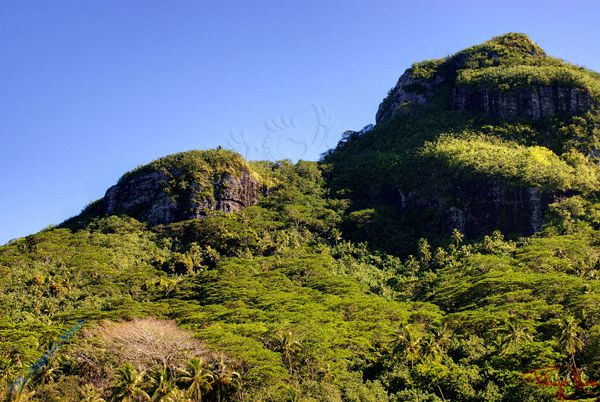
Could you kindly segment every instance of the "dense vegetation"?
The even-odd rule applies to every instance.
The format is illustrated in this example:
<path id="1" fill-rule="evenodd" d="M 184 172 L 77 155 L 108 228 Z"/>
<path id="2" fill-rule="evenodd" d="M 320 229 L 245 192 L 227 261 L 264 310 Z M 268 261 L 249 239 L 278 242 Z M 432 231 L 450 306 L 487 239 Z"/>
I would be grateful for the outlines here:
<path id="1" fill-rule="evenodd" d="M 221 149 L 215 149 L 213 150 L 195 150 L 166 156 L 145 165 L 140 166 L 125 174 L 121 177 L 120 181 L 124 181 L 131 176 L 138 174 L 145 171 L 157 171 L 167 175 L 169 179 L 174 180 L 178 183 L 179 187 L 184 187 L 193 179 L 203 181 L 207 181 L 215 175 L 232 174 L 249 170 L 248 163 L 238 154 L 232 151 Z M 172 186 L 170 180 L 166 182 Z"/>
<path id="2" fill-rule="evenodd" d="M 600 319 L 600 204 L 598 200 L 598 120 L 595 113 L 536 121 L 498 121 L 488 116 L 456 113 L 443 107 L 447 89 L 442 88 L 431 102 L 361 135 L 350 132 L 319 162 L 246 162 L 234 152 L 222 150 L 183 153 L 163 158 L 149 166 L 170 176 L 166 189 L 180 189 L 209 175 L 248 171 L 269 189 L 257 204 L 231 214 L 215 212 L 204 217 L 152 228 L 130 217 L 97 215 L 91 208 L 77 218 L 0 247 L 0 397 L 9 400 L 63 401 L 140 400 L 171 401 L 550 401 L 559 398 L 594 399 L 600 392 Z M 542 230 L 527 237 L 492 231 L 467 238 L 459 229 L 430 230 L 435 208 L 406 211 L 395 208 L 397 190 L 406 193 L 418 186 L 426 193 L 449 196 L 457 179 L 498 181 L 509 187 L 535 187 L 560 195 L 546 208 Z M 542 50 L 522 35 L 509 34 L 445 59 L 413 65 L 414 72 L 427 79 L 441 69 L 492 67 L 504 62 L 513 65 L 546 58 Z M 65 342 L 64 333 L 81 321 L 84 327 Z"/>
<path id="3" fill-rule="evenodd" d="M 599 176 L 600 168 L 578 151 L 572 150 L 560 157 L 547 148 L 539 146 L 526 147 L 513 142 L 501 140 L 495 137 L 473 136 L 463 132 L 460 137 L 446 136 L 441 136 L 435 142 L 424 144 L 423 157 L 430 157 L 442 162 L 454 171 L 469 171 L 473 174 L 499 179 L 521 185 L 538 187 L 551 190 L 575 190 L 586 193 L 595 192 L 600 188 Z"/>
<path id="4" fill-rule="evenodd" d="M 534 43 L 523 34 L 507 34 L 442 59 L 425 61 L 412 66 L 408 71 L 417 80 L 404 90 L 427 94 L 427 103 L 420 105 L 407 105 L 404 113 L 392 119 L 379 122 L 374 129 L 364 134 L 349 131 L 335 148 L 324 155 L 324 169 L 334 196 L 351 199 L 351 203 L 345 227 L 349 238 L 364 241 L 395 254 L 414 253 L 418 238 L 426 237 L 436 245 L 445 245 L 453 228 L 444 212 L 463 201 L 463 209 L 478 209 L 477 201 L 459 192 L 457 188 L 478 188 L 489 193 L 500 193 L 502 189 L 521 189 L 523 194 L 531 187 L 540 188 L 549 199 L 561 195 L 586 194 L 593 198 L 598 188 L 598 169 L 600 138 L 600 122 L 596 103 L 576 114 L 558 114 L 535 119 L 519 114 L 506 118 L 480 112 L 456 112 L 453 108 L 453 98 L 456 88 L 470 86 L 502 92 L 518 88 L 541 88 L 580 89 L 596 96 L 600 81 L 598 74 L 548 56 Z M 517 211 L 510 211 L 515 221 L 503 228 L 512 236 L 531 235 L 528 223 Z M 501 226 L 483 226 L 468 233 L 476 240 Z M 389 107 L 394 95 L 391 91 L 380 107 Z M 394 205 L 411 203 L 413 207 L 400 212 Z"/>
<path id="5" fill-rule="evenodd" d="M 457 80 L 457 85 L 470 86 L 487 89 L 498 89 L 504 91 L 520 88 L 528 88 L 544 86 L 552 87 L 553 86 L 572 88 L 588 91 L 596 98 L 600 97 L 600 84 L 598 77 L 584 69 L 571 66 L 559 65 L 561 66 L 541 66 L 519 65 L 520 66 L 500 67 L 491 67 L 474 70 L 468 69 L 460 71 Z"/>

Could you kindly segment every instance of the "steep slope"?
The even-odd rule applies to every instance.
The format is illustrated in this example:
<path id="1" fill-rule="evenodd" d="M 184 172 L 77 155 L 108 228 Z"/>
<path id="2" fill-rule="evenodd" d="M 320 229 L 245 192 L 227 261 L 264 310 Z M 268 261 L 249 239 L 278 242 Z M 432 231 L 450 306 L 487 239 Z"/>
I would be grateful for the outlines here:
<path id="1" fill-rule="evenodd" d="M 536 119 L 559 114 L 577 114 L 586 112 L 597 106 L 599 97 L 598 74 L 548 56 L 541 48 L 525 35 L 513 33 L 494 38 L 486 43 L 466 49 L 446 58 L 416 63 L 401 76 L 397 84 L 380 105 L 376 119 L 378 123 L 405 113 L 415 105 L 428 103 L 439 94 L 440 88 L 452 87 L 450 107 L 456 111 L 476 111 L 504 118 L 521 116 Z"/>
<path id="2" fill-rule="evenodd" d="M 92 214 L 112 214 L 125 213 L 151 225 L 166 224 L 207 215 L 213 211 L 233 212 L 256 203 L 263 189 L 258 177 L 238 154 L 222 149 L 202 151 L 192 151 L 171 155 L 157 160 L 147 165 L 139 167 L 123 176 L 116 185 L 108 189 L 105 196 L 86 211 Z"/>
<path id="3" fill-rule="evenodd" d="M 369 262 L 367 249 L 344 244 L 332 249 L 342 208 L 338 201 L 326 199 L 319 168 L 315 162 L 246 164 L 272 188 L 257 204 L 230 213 L 216 211 L 200 218 L 155 227 L 151 231 L 149 226 L 130 217 L 100 214 L 95 217 L 89 207 L 84 213 L 86 219 L 76 218 L 63 226 L 17 240 L 0 249 L 0 272 L 4 279 L 0 284 L 0 356 L 2 385 L 13 387 L 1 390 L 18 399 L 17 392 L 35 391 L 37 400 L 77 400 L 87 393 L 111 397 L 121 377 L 120 368 L 96 334 L 105 326 L 118 330 L 120 321 L 153 316 L 155 325 L 172 318 L 202 341 L 206 370 L 222 375 L 221 359 L 242 377 L 242 383 L 213 383 L 203 398 L 210 400 L 249 398 L 253 400 L 283 400 L 296 391 L 316 400 L 341 399 L 343 395 L 365 395 L 374 400 L 386 395 L 380 384 L 364 380 L 360 368 L 377 359 L 376 344 L 393 342 L 396 323 L 421 314 L 436 317 L 439 313 L 434 305 L 394 301 L 375 293 L 393 293 L 385 283 L 392 273 L 379 268 L 401 264 L 392 257 Z M 75 320 L 83 320 L 84 330 L 67 347 L 28 377 L 28 369 Z M 172 378 L 186 368 L 186 360 L 175 360 L 167 367 Z M 150 164 L 151 168 L 190 154 L 174 155 Z M 18 376 L 25 374 L 25 388 L 18 388 Z M 140 338 L 120 339 L 122 343 L 140 342 Z M 148 378 L 147 393 L 157 392 Z M 138 373 L 149 368 L 135 362 Z M 298 344 L 292 353 L 284 349 Z"/>
<path id="4" fill-rule="evenodd" d="M 523 34 L 507 34 L 443 59 L 417 63 L 407 70 L 379 107 L 376 127 L 366 134 L 350 133 L 323 159 L 330 169 L 329 177 L 332 187 L 343 197 L 350 197 L 357 214 L 362 209 L 373 209 L 368 224 L 362 221 L 361 226 L 381 235 L 380 245 L 391 251 L 406 252 L 419 236 L 434 238 L 439 233 L 448 234 L 455 227 L 474 239 L 497 229 L 511 235 L 528 235 L 540 230 L 549 204 L 575 194 L 595 196 L 599 188 L 598 161 L 600 138 L 598 106 L 600 98 L 600 75 L 546 55 L 542 49 Z M 356 227 L 351 218 L 348 223 L 351 232 Z"/>

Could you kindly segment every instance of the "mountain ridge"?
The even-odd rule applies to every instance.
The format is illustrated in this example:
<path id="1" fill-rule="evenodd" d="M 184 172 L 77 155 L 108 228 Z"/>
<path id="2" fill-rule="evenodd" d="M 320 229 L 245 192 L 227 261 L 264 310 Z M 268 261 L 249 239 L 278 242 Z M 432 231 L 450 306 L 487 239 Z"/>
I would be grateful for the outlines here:
<path id="1" fill-rule="evenodd" d="M 595 74 L 550 57 L 525 35 L 510 33 L 439 60 L 417 63 L 407 70 L 381 104 L 376 125 L 344 133 L 336 148 L 325 153 L 320 161 L 246 161 L 236 152 L 223 149 L 189 151 L 166 156 L 128 172 L 100 199 L 60 225 L 10 242 L 0 252 L 0 399 L 46 401 L 417 401 L 550 401 L 565 397 L 584 400 L 599 397 L 600 363 L 600 120 L 595 101 Z M 84 327 L 63 343 L 74 322 Z M 535 107 L 531 95 L 551 99 L 552 108 L 540 100 Z"/>
<path id="2" fill-rule="evenodd" d="M 548 210 L 550 204 L 578 193 L 596 193 L 598 188 L 598 151 L 600 144 L 597 92 L 599 81 L 597 74 L 548 56 L 540 47 L 523 34 L 505 34 L 442 59 L 416 63 L 403 74 L 379 107 L 375 129 L 365 135 L 349 134 L 324 159 L 332 189 L 350 195 L 355 210 L 374 208 L 371 232 L 383 233 L 381 245 L 389 251 L 410 252 L 410 247 L 397 246 L 398 243 L 414 244 L 418 238 L 441 232 L 450 233 L 455 226 L 475 239 L 498 228 L 511 236 L 530 235 L 542 227 L 539 216 Z"/>

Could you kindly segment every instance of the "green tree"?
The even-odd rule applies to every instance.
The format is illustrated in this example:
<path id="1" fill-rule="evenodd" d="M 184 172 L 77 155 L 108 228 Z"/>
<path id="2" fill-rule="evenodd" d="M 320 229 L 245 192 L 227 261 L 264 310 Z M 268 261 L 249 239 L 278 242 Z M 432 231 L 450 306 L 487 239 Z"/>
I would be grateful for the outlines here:
<path id="1" fill-rule="evenodd" d="M 451 235 L 452 240 L 455 246 L 458 248 L 463 241 L 464 239 L 464 234 L 463 234 L 456 228 L 454 228 Z"/>
<path id="2" fill-rule="evenodd" d="M 522 344 L 528 342 L 532 341 L 533 338 L 529 332 L 529 327 L 523 323 L 515 316 L 511 316 L 507 321 L 502 335 L 500 341 L 502 353 L 518 352 Z"/>
<path id="3" fill-rule="evenodd" d="M 100 390 L 92 384 L 85 384 L 79 388 L 79 394 L 81 402 L 103 402 L 106 400 L 103 399 L 101 390 Z"/>
<path id="4" fill-rule="evenodd" d="M 395 355 L 400 358 L 409 360 L 412 368 L 414 366 L 414 362 L 420 358 L 422 349 L 423 335 L 419 328 L 409 323 L 401 328 L 398 335 L 398 341 L 394 351 Z"/>
<path id="5" fill-rule="evenodd" d="M 574 317 L 570 315 L 563 316 L 559 323 L 560 333 L 558 341 L 561 348 L 564 351 L 570 356 L 573 368 L 576 368 L 575 356 L 576 352 L 582 349 L 584 345 L 584 342 L 582 338 L 583 331 Z"/>
<path id="6" fill-rule="evenodd" d="M 139 373 L 133 365 L 128 363 L 120 368 L 117 374 L 116 382 L 112 391 L 112 398 L 120 401 L 129 402 L 138 401 L 140 400 L 149 401 L 152 399 L 144 389 L 144 381 L 145 373 Z"/>
<path id="7" fill-rule="evenodd" d="M 291 375 L 293 372 L 294 361 L 296 354 L 301 350 L 301 341 L 297 339 L 294 333 L 288 330 L 277 333 L 275 337 L 276 348 L 281 352 L 284 361 L 287 366 Z"/>
<path id="8" fill-rule="evenodd" d="M 448 347 L 452 342 L 452 332 L 448 329 L 446 325 L 441 325 L 431 329 L 425 339 L 423 343 L 424 354 L 429 358 L 438 362 L 444 355 Z"/>
<path id="9" fill-rule="evenodd" d="M 0 356 L 0 384 L 2 384 L 10 379 L 14 374 L 16 370 L 16 365 L 13 359 L 8 357 Z"/>
<path id="10" fill-rule="evenodd" d="M 53 357 L 48 360 L 47 364 L 43 365 L 38 372 L 35 377 L 34 382 L 37 384 L 49 384 L 53 383 L 56 377 L 61 373 L 59 360 L 57 357 Z"/>
<path id="11" fill-rule="evenodd" d="M 221 402 L 225 396 L 237 390 L 241 385 L 241 375 L 236 371 L 232 369 L 222 355 L 221 357 L 216 363 L 213 371 L 214 379 L 214 386 L 216 393 L 217 402 Z"/>
<path id="12" fill-rule="evenodd" d="M 419 271 L 419 264 L 417 260 L 413 255 L 409 255 L 405 263 L 405 265 L 407 272 L 411 275 L 416 276 Z"/>
<path id="13" fill-rule="evenodd" d="M 431 247 L 427 239 L 421 238 L 418 242 L 418 252 L 419 260 L 421 263 L 423 268 L 424 268 L 428 267 L 432 257 Z"/>
<path id="14" fill-rule="evenodd" d="M 195 402 L 200 401 L 200 399 L 195 399 L 191 398 L 182 390 L 178 388 L 174 388 L 160 401 L 169 402 L 190 402 L 194 401 Z"/>
<path id="15" fill-rule="evenodd" d="M 173 388 L 173 384 L 169 379 L 168 370 L 165 368 L 158 368 L 152 372 L 150 376 L 152 395 L 151 395 L 153 400 L 160 400 L 164 396 L 168 394 Z"/>
<path id="16" fill-rule="evenodd" d="M 205 363 L 202 358 L 193 358 L 187 362 L 186 367 L 180 370 L 178 380 L 186 386 L 186 395 L 192 399 L 200 401 L 205 394 L 209 392 L 212 388 L 214 377 Z"/>

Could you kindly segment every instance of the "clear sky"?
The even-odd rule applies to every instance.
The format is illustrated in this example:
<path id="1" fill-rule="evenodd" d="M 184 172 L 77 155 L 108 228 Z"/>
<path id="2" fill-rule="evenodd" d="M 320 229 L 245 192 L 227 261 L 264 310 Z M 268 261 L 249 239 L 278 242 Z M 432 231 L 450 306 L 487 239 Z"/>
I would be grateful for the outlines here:
<path id="1" fill-rule="evenodd" d="M 331 1 L 87 0 L 0 0 L 0 243 L 40 230 L 78 213 L 87 203 L 99 198 L 126 171 L 168 153 L 221 146 L 234 148 L 251 159 L 317 159 L 319 154 L 335 144 L 345 129 L 359 129 L 373 121 L 378 104 L 411 62 L 440 57 L 506 32 L 525 32 L 551 54 L 600 71 L 600 4 L 599 0 L 477 1 Z"/>

